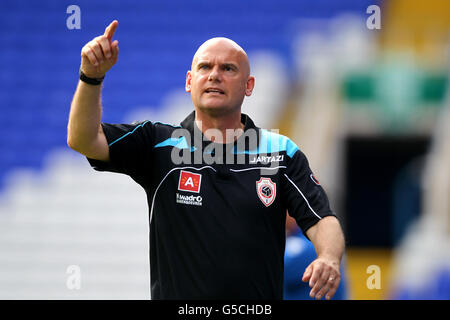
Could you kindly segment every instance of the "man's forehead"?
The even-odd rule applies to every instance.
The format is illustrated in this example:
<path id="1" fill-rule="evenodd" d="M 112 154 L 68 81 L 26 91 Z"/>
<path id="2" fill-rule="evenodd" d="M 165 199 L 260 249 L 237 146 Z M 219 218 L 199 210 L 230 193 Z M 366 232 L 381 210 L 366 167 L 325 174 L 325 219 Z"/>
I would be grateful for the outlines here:
<path id="1" fill-rule="evenodd" d="M 203 43 L 198 49 L 194 56 L 193 61 L 193 65 L 202 61 L 209 61 L 215 59 L 227 60 L 227 62 L 234 62 L 238 63 L 247 60 L 247 56 L 245 52 L 238 44 L 231 40 L 226 38 L 212 38 Z"/>
<path id="2" fill-rule="evenodd" d="M 205 55 L 201 55 L 196 57 L 195 62 L 196 65 L 206 63 L 210 63 L 215 62 L 223 64 L 233 63 L 231 64 L 238 64 L 240 63 L 240 59 L 236 56 L 216 55 L 209 54 Z"/>

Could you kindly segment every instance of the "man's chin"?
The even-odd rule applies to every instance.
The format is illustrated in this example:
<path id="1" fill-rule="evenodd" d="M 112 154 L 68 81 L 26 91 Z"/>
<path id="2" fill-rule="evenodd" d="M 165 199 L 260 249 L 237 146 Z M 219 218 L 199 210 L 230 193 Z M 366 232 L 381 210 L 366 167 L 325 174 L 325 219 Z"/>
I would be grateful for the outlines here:
<path id="1" fill-rule="evenodd" d="M 215 117 L 227 114 L 233 109 L 228 106 L 221 105 L 215 104 L 209 104 L 207 105 L 203 105 L 198 107 L 198 109 L 202 112 Z"/>

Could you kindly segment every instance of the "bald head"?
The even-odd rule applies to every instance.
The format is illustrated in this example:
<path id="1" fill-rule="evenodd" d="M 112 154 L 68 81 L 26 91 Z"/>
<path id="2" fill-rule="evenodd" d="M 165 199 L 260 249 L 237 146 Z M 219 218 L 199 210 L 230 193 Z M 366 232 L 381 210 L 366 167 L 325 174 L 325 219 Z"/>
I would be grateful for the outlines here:
<path id="1" fill-rule="evenodd" d="M 212 117 L 218 117 L 233 114 L 240 121 L 240 110 L 244 97 L 251 95 L 255 81 L 254 77 L 250 76 L 250 67 L 248 57 L 244 50 L 235 42 L 226 38 L 212 38 L 203 43 L 198 49 L 194 55 L 191 68 L 186 75 L 186 91 L 191 93 L 194 106 L 197 111 Z"/>
<path id="2" fill-rule="evenodd" d="M 234 41 L 230 39 L 223 37 L 216 37 L 210 39 L 206 41 L 199 47 L 194 55 L 192 62 L 191 68 L 193 71 L 195 66 L 201 58 L 213 52 L 222 53 L 227 54 L 235 58 L 246 75 L 246 76 L 250 76 L 250 66 L 248 57 L 244 49 L 240 46 Z"/>

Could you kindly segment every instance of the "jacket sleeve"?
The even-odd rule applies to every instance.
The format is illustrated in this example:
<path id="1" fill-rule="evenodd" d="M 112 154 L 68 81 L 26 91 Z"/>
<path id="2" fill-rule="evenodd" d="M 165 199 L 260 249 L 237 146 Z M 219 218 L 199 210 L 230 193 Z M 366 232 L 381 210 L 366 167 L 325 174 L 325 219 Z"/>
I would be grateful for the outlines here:
<path id="1" fill-rule="evenodd" d="M 147 174 L 151 164 L 152 138 L 153 124 L 149 121 L 129 124 L 117 124 L 101 123 L 109 146 L 110 162 L 105 162 L 93 159 L 87 158 L 91 166 L 98 171 L 107 171 L 126 174 L 130 176 L 137 182 L 142 185 L 145 175 Z"/>
<path id="2" fill-rule="evenodd" d="M 293 217 L 305 235 L 308 229 L 326 216 L 335 216 L 334 212 L 330 209 L 328 198 L 324 190 L 314 175 L 309 166 L 308 160 L 301 150 L 297 150 L 289 160 L 286 170 L 283 177 L 284 198 L 288 211 L 289 215 Z"/>

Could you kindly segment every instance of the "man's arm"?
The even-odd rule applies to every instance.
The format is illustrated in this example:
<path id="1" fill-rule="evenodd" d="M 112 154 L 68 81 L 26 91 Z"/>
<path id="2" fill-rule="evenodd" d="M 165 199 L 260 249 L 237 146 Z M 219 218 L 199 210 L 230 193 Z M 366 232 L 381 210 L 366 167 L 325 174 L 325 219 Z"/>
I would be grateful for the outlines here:
<path id="1" fill-rule="evenodd" d="M 332 216 L 328 216 L 323 218 L 313 226 L 306 231 L 308 238 L 312 241 L 317 253 L 317 257 L 306 269 L 302 279 L 305 282 L 309 281 L 309 285 L 312 289 L 309 296 L 320 299 L 326 295 L 326 299 L 331 299 L 336 292 L 338 288 L 340 280 L 340 264 L 345 248 L 345 243 L 343 233 L 337 218 Z"/>
<path id="2" fill-rule="evenodd" d="M 69 147 L 82 154 L 90 158 L 103 161 L 109 161 L 109 146 L 101 125 L 101 85 L 94 85 L 88 84 L 80 80 L 77 87 L 71 106 L 68 125 L 67 143 Z M 112 38 L 119 23 L 115 20 L 106 28 L 103 35 L 95 38 L 84 46 L 81 52 L 81 70 L 87 77 L 94 78 L 99 78 L 104 77 L 105 73 L 117 62 L 119 49 L 117 39 L 113 43 Z"/>

